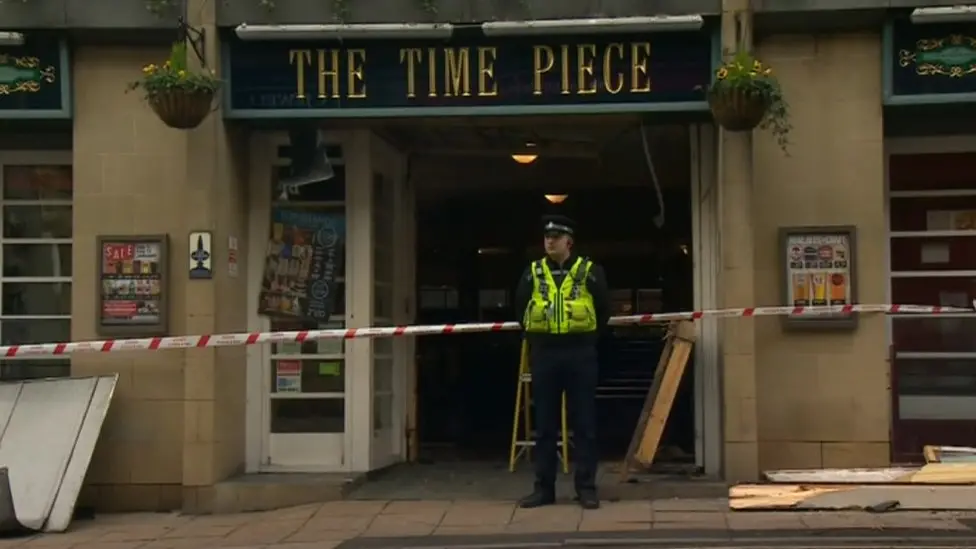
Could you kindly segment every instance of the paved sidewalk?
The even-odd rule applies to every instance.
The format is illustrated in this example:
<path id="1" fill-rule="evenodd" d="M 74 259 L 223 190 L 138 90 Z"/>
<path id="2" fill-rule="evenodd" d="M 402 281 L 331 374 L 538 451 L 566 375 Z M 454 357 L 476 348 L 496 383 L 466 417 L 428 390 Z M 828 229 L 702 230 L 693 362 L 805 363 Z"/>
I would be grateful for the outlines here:
<path id="1" fill-rule="evenodd" d="M 217 516 L 184 516 L 177 514 L 143 514 L 105 515 L 89 521 L 77 521 L 68 533 L 0 540 L 0 548 L 97 549 L 200 549 L 217 547 L 247 549 L 329 549 L 349 541 L 351 545 L 381 545 L 381 538 L 396 538 L 398 544 L 458 546 L 484 539 L 499 544 L 513 535 L 534 536 L 549 534 L 604 535 L 608 537 L 694 534 L 733 538 L 739 535 L 765 534 L 784 537 L 840 528 L 842 532 L 904 532 L 965 535 L 976 522 L 976 513 L 897 512 L 882 514 L 859 512 L 764 512 L 730 513 L 724 499 L 708 500 L 671 500 L 611 502 L 594 511 L 584 511 L 570 503 L 530 510 L 517 509 L 511 502 L 469 501 L 344 501 L 304 506 L 268 512 Z"/>

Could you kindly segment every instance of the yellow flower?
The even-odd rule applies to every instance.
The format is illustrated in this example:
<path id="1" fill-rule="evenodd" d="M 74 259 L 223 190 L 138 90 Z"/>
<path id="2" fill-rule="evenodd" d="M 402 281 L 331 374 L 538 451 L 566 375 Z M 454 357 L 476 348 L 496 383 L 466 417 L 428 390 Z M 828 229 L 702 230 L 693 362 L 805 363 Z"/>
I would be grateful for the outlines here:
<path id="1" fill-rule="evenodd" d="M 187 73 L 183 70 L 181 70 L 177 73 L 180 78 L 185 78 L 186 74 Z"/>
<path id="2" fill-rule="evenodd" d="M 772 69 L 768 69 L 768 68 L 763 71 L 763 75 L 766 76 L 771 76 L 772 74 Z"/>
<path id="3" fill-rule="evenodd" d="M 749 74 L 751 77 L 755 77 L 757 76 L 757 72 L 753 71 L 750 71 Z"/>
<path id="4" fill-rule="evenodd" d="M 170 61 L 166 61 L 164 65 L 167 68 L 171 67 L 171 63 Z"/>
<path id="5" fill-rule="evenodd" d="M 716 74 L 717 79 L 721 80 L 725 79 L 728 75 L 728 71 L 727 69 L 723 67 L 718 70 Z"/>
<path id="6" fill-rule="evenodd" d="M 761 63 L 757 60 L 756 60 L 753 65 L 753 71 L 756 72 L 762 72 L 763 68 Z"/>

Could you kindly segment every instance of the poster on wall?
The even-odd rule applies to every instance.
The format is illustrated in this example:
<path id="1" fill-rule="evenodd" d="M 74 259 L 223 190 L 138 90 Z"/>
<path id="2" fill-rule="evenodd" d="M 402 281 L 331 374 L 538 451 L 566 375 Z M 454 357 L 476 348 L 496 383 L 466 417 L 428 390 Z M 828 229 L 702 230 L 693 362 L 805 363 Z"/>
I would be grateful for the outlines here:
<path id="1" fill-rule="evenodd" d="M 167 239 L 163 236 L 102 237 L 97 238 L 97 251 L 99 258 L 98 294 L 99 300 L 97 328 L 100 335 L 164 335 L 167 330 L 167 296 L 166 275 L 168 266 Z"/>
<path id="2" fill-rule="evenodd" d="M 854 304 L 856 299 L 854 280 L 855 228 L 845 227 L 801 227 L 781 229 L 780 242 L 782 250 L 785 303 L 795 307 L 810 307 L 841 306 Z M 850 329 L 856 327 L 858 316 L 844 313 L 812 315 L 793 315 L 784 317 L 784 325 L 789 327 Z"/>
<path id="3" fill-rule="evenodd" d="M 271 233 L 266 256 L 259 299 L 259 314 L 270 316 L 308 320 L 321 323 L 327 322 L 334 308 L 338 286 L 335 279 L 343 272 L 345 220 L 342 215 L 286 209 L 274 209 L 272 213 Z"/>

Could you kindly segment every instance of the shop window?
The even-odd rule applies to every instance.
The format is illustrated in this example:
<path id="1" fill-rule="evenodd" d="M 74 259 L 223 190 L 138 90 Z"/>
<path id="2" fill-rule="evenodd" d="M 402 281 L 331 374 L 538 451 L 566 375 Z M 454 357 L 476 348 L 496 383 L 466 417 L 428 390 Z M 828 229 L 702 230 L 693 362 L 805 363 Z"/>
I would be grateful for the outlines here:
<path id="1" fill-rule="evenodd" d="M 59 342 L 70 341 L 72 254 L 72 207 L 73 185 L 71 166 L 29 165 L 7 165 L 0 166 L 0 185 L 2 192 L 0 247 L 0 342 L 4 345 Z M 68 376 L 70 372 L 70 361 L 63 358 L 34 357 L 28 360 L 7 361 L 0 365 L 0 379 L 5 381 L 23 379 Z"/>
<path id="2" fill-rule="evenodd" d="M 976 153 L 892 156 L 889 166 L 890 191 L 889 216 L 891 299 L 893 303 L 970 307 L 976 296 Z M 921 458 L 921 444 L 956 444 L 969 433 L 976 418 L 976 338 L 971 337 L 976 329 L 976 316 L 967 313 L 959 315 L 916 315 L 891 318 L 893 355 L 892 366 L 894 409 L 894 457 L 896 461 L 912 461 Z"/>

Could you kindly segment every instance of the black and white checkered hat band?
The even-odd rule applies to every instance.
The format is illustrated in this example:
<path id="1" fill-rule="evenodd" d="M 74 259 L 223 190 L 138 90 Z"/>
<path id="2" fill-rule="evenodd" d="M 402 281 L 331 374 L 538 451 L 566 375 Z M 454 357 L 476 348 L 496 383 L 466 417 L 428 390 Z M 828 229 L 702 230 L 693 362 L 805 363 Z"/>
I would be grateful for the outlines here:
<path id="1" fill-rule="evenodd" d="M 572 235 L 574 231 L 569 227 L 565 225 L 559 224 L 553 222 L 549 222 L 544 228 L 546 232 L 560 232 Z"/>

